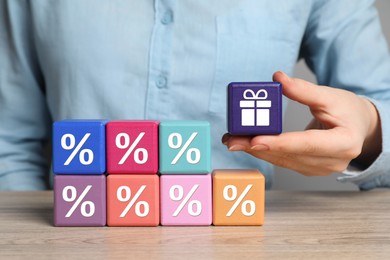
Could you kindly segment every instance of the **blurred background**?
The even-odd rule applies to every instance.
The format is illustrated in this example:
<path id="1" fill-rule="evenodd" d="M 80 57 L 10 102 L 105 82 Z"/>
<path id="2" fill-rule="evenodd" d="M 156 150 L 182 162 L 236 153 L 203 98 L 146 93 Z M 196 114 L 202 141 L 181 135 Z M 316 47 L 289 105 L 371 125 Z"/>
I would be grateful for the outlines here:
<path id="1" fill-rule="evenodd" d="M 347 184 L 341 183 L 336 180 L 337 174 L 325 177 L 306 177 L 290 170 L 277 167 L 274 177 L 273 188 L 275 190 L 359 190 L 354 184 Z M 308 123 L 312 117 L 308 109 L 305 107 L 295 102 L 289 102 L 284 122 L 284 131 L 291 131 L 302 130 Z M 390 12 L 390 0 L 377 0 L 376 4 L 380 17 L 383 31 L 389 44 L 390 41 L 390 16 L 388 15 Z M 303 61 L 300 61 L 295 68 L 295 76 L 312 82 L 316 82 L 315 76 L 310 72 Z"/>

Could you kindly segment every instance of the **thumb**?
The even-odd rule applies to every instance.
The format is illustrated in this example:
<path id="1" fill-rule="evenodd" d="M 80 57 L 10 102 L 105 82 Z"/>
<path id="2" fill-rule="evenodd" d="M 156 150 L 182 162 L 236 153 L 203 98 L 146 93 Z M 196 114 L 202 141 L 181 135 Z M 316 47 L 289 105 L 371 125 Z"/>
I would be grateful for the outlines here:
<path id="1" fill-rule="evenodd" d="M 304 80 L 296 78 L 291 78 L 283 72 L 279 71 L 273 74 L 273 80 L 282 83 L 283 94 L 287 97 L 304 105 L 311 107 L 319 107 L 326 106 L 327 102 L 326 101 L 326 97 L 328 93 L 325 86 L 319 86 Z"/>

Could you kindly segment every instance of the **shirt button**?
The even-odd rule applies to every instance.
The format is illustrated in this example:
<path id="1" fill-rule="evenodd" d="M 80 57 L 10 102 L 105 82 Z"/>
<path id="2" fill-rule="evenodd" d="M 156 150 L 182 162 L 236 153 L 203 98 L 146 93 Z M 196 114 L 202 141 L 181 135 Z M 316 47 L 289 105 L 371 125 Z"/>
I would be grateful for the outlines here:
<path id="1" fill-rule="evenodd" d="M 155 82 L 157 87 L 159 88 L 163 88 L 166 87 L 167 83 L 167 78 L 163 76 L 159 76 L 156 80 Z"/>
<path id="2" fill-rule="evenodd" d="M 173 13 L 171 11 L 167 11 L 162 17 L 161 19 L 161 23 L 165 25 L 169 24 L 173 22 Z"/>

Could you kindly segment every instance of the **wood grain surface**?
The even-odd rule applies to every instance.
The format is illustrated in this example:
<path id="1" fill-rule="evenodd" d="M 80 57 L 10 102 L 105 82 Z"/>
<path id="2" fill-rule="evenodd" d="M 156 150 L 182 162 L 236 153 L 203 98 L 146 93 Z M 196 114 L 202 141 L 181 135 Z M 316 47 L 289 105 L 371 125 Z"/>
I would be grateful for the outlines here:
<path id="1" fill-rule="evenodd" d="M 219 226 L 193 227 L 107 227 L 100 228 L 53 227 L 52 221 L 53 217 L 52 192 L 0 192 L 0 259 L 120 259 L 287 259 L 389 259 L 390 251 L 390 190 L 377 190 L 369 192 L 293 192 L 271 191 L 266 193 L 265 225 L 260 227 L 223 227 Z"/>

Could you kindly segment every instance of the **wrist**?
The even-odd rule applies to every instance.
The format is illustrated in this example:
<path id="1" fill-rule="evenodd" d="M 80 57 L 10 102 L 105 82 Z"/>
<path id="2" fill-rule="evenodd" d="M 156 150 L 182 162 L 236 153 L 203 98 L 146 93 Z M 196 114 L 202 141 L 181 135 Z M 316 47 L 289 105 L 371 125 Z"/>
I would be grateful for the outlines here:
<path id="1" fill-rule="evenodd" d="M 366 112 L 367 110 L 369 116 L 367 133 L 366 134 L 361 153 L 355 160 L 357 163 L 367 169 L 376 159 L 382 151 L 382 134 L 380 118 L 379 114 L 375 106 L 372 102 L 362 96 L 361 98 L 366 107 Z"/>

